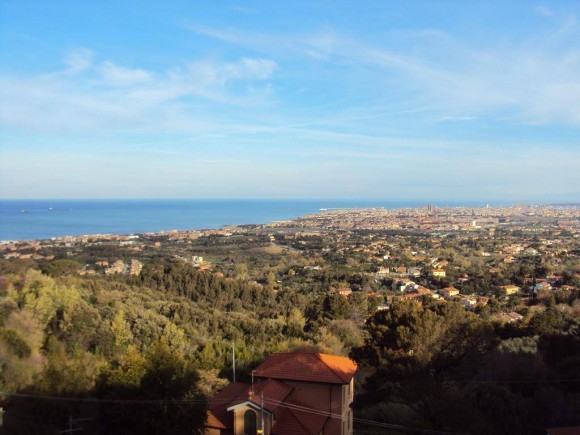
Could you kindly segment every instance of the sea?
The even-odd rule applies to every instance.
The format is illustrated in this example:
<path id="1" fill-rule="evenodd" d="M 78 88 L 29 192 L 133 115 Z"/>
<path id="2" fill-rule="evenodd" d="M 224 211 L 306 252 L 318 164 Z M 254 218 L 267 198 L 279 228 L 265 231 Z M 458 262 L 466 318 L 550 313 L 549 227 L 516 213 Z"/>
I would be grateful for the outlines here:
<path id="1" fill-rule="evenodd" d="M 0 241 L 29 240 L 49 239 L 55 237 L 100 234 L 134 234 L 178 230 L 214 229 L 230 225 L 253 224 L 262 224 L 294 218 L 330 209 L 383 207 L 387 209 L 426 206 L 426 203 L 394 201 L 344 200 L 240 200 L 211 200 L 190 200 L 0 200 Z"/>

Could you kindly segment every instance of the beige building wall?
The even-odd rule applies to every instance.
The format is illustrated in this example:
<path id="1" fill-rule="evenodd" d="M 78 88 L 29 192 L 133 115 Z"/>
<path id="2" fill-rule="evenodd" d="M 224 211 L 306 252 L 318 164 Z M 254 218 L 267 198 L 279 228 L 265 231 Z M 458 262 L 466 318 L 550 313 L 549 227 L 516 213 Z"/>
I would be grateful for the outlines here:
<path id="1" fill-rule="evenodd" d="M 237 407 L 234 411 L 234 435 L 244 435 L 244 416 L 247 410 L 250 410 L 255 413 L 256 417 L 256 428 L 259 430 L 261 427 L 261 415 L 260 411 L 253 408 L 249 406 L 242 406 Z M 272 423 L 272 415 L 265 411 L 264 414 L 264 435 L 269 435 L 271 431 Z"/>

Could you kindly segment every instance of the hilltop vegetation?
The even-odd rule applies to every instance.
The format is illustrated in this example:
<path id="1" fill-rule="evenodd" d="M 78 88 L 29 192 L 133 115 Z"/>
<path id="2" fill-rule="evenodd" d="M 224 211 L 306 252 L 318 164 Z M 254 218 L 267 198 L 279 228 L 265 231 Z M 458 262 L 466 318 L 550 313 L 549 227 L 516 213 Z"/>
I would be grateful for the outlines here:
<path id="1" fill-rule="evenodd" d="M 232 343 L 236 348 L 238 378 L 242 377 L 268 354 L 297 348 L 316 349 L 333 353 L 345 353 L 348 346 L 324 327 L 307 328 L 303 311 L 290 294 L 276 296 L 272 290 L 245 281 L 225 278 L 184 265 L 174 264 L 146 266 L 139 277 L 128 278 L 82 277 L 68 274 L 53 278 L 37 270 L 24 268 L 17 274 L 6 275 L 0 306 L 0 356 L 2 363 L 1 383 L 5 398 L 5 429 L 10 433 L 54 433 L 64 429 L 69 415 L 93 418 L 82 426 L 97 433 L 102 430 L 114 433 L 142 433 L 145 427 L 150 434 L 153 430 L 152 420 L 165 422 L 155 433 L 177 433 L 169 430 L 172 420 L 176 421 L 174 427 L 199 427 L 203 424 L 205 399 L 231 378 Z M 181 401 L 170 405 L 125 403 L 124 400 L 150 400 Z M 337 331 L 346 337 L 354 325 L 343 319 L 344 325 L 336 323 Z M 84 399 L 95 398 L 96 402 L 77 400 L 44 400 L 42 396 Z M 119 412 L 118 403 L 132 411 Z M 125 419 L 126 412 L 136 420 Z"/>

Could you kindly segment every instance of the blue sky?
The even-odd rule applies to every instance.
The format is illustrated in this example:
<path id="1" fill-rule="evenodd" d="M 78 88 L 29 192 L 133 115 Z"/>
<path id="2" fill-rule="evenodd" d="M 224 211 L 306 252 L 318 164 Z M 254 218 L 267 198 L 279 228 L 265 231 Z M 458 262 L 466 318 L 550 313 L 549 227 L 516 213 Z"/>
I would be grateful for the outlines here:
<path id="1" fill-rule="evenodd" d="M 1 0 L 0 9 L 0 198 L 353 198 L 442 201 L 481 200 L 580 201 L 580 2 L 354 1 L 229 2 L 225 1 L 49 1 Z"/>

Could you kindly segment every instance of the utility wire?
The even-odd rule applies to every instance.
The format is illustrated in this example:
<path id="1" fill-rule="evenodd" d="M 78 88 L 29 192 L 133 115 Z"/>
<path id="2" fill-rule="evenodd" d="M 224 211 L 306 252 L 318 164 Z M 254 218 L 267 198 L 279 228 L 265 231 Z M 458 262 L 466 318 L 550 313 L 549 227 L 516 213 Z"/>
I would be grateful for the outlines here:
<path id="1" fill-rule="evenodd" d="M 410 431 L 422 431 L 420 432 L 436 435 L 464 435 L 456 432 L 441 431 L 407 426 L 406 426 L 387 423 L 371 420 L 353 417 L 353 421 L 369 425 L 394 429 Z M 307 412 L 318 415 L 342 420 L 344 417 L 339 414 L 326 412 L 324 411 L 300 405 L 288 403 L 272 399 L 266 399 L 265 397 L 264 401 L 282 407 L 293 410 Z"/>
<path id="2" fill-rule="evenodd" d="M 66 401 L 96 403 L 112 403 L 125 404 L 148 405 L 184 405 L 203 404 L 208 402 L 204 400 L 188 399 L 178 400 L 156 399 L 108 399 L 54 396 L 4 392 L 0 391 L 0 395 L 11 397 L 58 401 Z M 392 424 L 365 419 L 357 418 L 353 418 L 353 421 L 374 426 L 394 429 L 420 431 L 435 435 L 462 435 L 458 433 L 450 432 L 438 431 Z M 280 407 L 286 408 L 292 410 L 306 412 L 318 415 L 342 420 L 343 416 L 338 414 L 330 413 L 316 409 L 295 404 L 291 404 L 273 399 L 264 398 L 264 402 Z M 225 399 L 215 399 L 210 402 L 214 403 L 221 403 L 225 404 L 233 402 L 231 398 Z"/>
<path id="3" fill-rule="evenodd" d="M 97 403 L 110 403 L 133 404 L 141 404 L 145 405 L 149 404 L 156 405 L 176 405 L 199 404 L 209 403 L 209 400 L 199 399 L 105 399 L 90 397 L 51 396 L 47 395 L 43 395 L 20 393 L 13 393 L 0 391 L 0 396 L 14 397 L 19 398 L 26 398 L 43 400 L 66 401 Z M 211 402 L 231 402 L 231 399 L 217 399 Z"/>
<path id="4" fill-rule="evenodd" d="M 573 383 L 580 382 L 580 379 L 557 379 L 535 380 L 508 380 L 504 381 L 500 380 L 455 380 L 451 379 L 441 381 L 441 383 L 451 383 L 474 384 L 517 384 L 540 383 Z M 410 384 L 421 384 L 425 381 L 416 380 L 418 381 L 410 380 L 399 380 L 391 382 L 395 383 Z"/>

